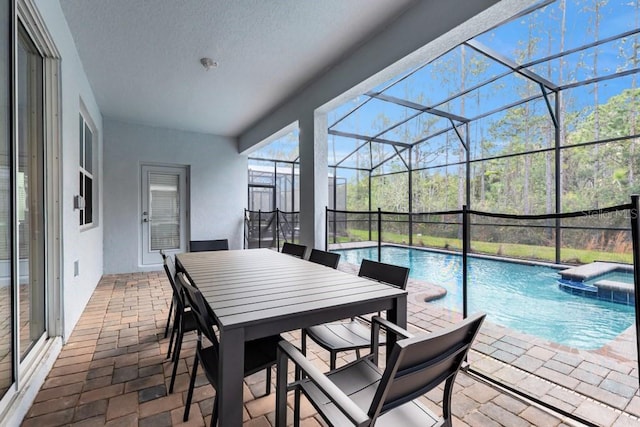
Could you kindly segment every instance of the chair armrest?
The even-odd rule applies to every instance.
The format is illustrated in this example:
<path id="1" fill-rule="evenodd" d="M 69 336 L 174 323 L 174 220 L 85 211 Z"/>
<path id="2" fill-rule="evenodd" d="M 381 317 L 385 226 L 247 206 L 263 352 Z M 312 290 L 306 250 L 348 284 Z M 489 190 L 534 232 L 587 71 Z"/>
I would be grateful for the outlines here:
<path id="1" fill-rule="evenodd" d="M 288 342 L 283 340 L 279 342 L 279 358 L 285 355 L 297 365 L 308 377 L 336 406 L 339 410 L 357 426 L 367 426 L 370 420 L 367 414 L 359 407 L 341 390 L 330 380 L 314 365 L 294 346 Z M 286 388 L 286 384 L 281 386 Z"/>
<path id="2" fill-rule="evenodd" d="M 383 318 L 375 315 L 372 319 L 372 326 L 377 324 L 387 330 L 403 338 L 412 338 L 414 335 L 407 331 L 406 329 L 402 328 L 395 324 Z"/>
<path id="3" fill-rule="evenodd" d="M 372 327 L 371 328 L 371 347 L 370 351 L 373 356 L 373 360 L 374 364 L 378 365 L 379 332 L 381 326 L 389 333 L 390 332 L 402 338 L 412 338 L 413 334 L 393 323 L 379 316 L 373 316 L 371 320 Z"/>

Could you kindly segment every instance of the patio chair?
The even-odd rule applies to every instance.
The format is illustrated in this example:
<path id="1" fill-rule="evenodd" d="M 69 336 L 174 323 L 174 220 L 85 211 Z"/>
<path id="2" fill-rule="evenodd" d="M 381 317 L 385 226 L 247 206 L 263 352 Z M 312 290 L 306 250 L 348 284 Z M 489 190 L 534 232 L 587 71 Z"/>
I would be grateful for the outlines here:
<path id="1" fill-rule="evenodd" d="M 300 258 L 304 258 L 306 251 L 307 247 L 303 245 L 296 244 L 287 242 L 284 242 L 283 247 L 282 245 L 281 253 L 291 255 Z"/>
<path id="2" fill-rule="evenodd" d="M 171 322 L 171 318 L 173 311 L 174 304 L 174 300 L 175 296 L 172 296 L 170 307 L 168 313 L 168 315 L 165 329 L 164 338 L 167 338 L 170 324 Z M 163 250 L 159 250 L 161 257 L 162 255 L 163 263 L 164 263 L 167 257 L 167 256 Z M 173 291 L 173 286 L 172 289 Z"/>
<path id="3" fill-rule="evenodd" d="M 287 391 L 293 389 L 297 393 L 303 392 L 313 406 L 328 424 L 333 426 L 344 425 L 388 427 L 421 427 L 434 425 L 452 427 L 451 399 L 455 378 L 463 363 L 486 314 L 479 313 L 441 331 L 421 334 L 414 337 L 405 330 L 377 316 L 372 319 L 372 343 L 376 342 L 375 335 L 379 326 L 385 328 L 388 334 L 394 334 L 400 338 L 393 346 L 384 371 L 379 368 L 373 355 L 378 353 L 377 344 L 371 345 L 371 357 L 367 356 L 324 374 L 287 341 L 280 342 L 278 352 L 276 398 L 276 426 L 286 425 L 287 401 Z M 441 419 L 416 399 L 437 387 L 444 382 Z M 292 360 L 298 369 L 302 370 L 307 377 L 287 385 L 287 372 L 288 360 Z M 299 399 L 295 398 L 294 425 L 299 425 Z"/>
<path id="4" fill-rule="evenodd" d="M 224 250 L 229 250 L 228 239 L 217 239 L 215 240 L 191 240 L 189 243 L 189 252 L 215 251 Z"/>
<path id="5" fill-rule="evenodd" d="M 173 364 L 172 374 L 168 393 L 172 393 L 175 381 L 184 334 L 196 330 L 196 322 L 191 309 L 185 302 L 184 292 L 176 278 L 175 266 L 171 257 L 166 256 L 164 260 L 164 268 L 173 290 L 174 314 L 173 326 L 167 355 L 167 359 L 172 358 Z"/>
<path id="6" fill-rule="evenodd" d="M 351 350 L 355 350 L 358 358 L 360 355 L 360 350 L 370 347 L 370 329 L 362 323 L 363 319 L 353 318 L 349 321 L 345 321 L 312 326 L 302 330 L 301 339 L 302 352 L 306 355 L 306 340 L 307 336 L 330 353 L 330 369 L 335 369 L 337 353 Z M 405 290 L 409 273 L 408 268 L 363 259 L 358 275 L 385 283 Z"/>
<path id="7" fill-rule="evenodd" d="M 339 263 L 341 255 L 335 253 L 323 251 L 322 250 L 312 249 L 310 256 L 308 260 L 312 262 L 336 269 Z"/>
<path id="8" fill-rule="evenodd" d="M 198 333 L 196 352 L 193 365 L 183 419 L 184 422 L 188 421 L 190 408 L 197 375 L 198 364 L 202 364 L 206 377 L 216 390 L 219 376 L 218 367 L 219 344 L 216 336 L 212 328 L 214 321 L 210 313 L 210 308 L 199 290 L 190 284 L 183 274 L 179 273 L 177 278 L 192 308 L 196 321 Z M 271 394 L 271 367 L 276 364 L 277 344 L 282 339 L 279 334 L 268 337 L 246 342 L 245 349 L 244 375 L 247 376 L 266 369 L 266 395 Z M 215 426 L 217 422 L 217 412 L 218 398 L 217 393 L 214 399 L 211 426 Z M 203 335 L 212 345 L 205 348 L 201 343 Z"/>

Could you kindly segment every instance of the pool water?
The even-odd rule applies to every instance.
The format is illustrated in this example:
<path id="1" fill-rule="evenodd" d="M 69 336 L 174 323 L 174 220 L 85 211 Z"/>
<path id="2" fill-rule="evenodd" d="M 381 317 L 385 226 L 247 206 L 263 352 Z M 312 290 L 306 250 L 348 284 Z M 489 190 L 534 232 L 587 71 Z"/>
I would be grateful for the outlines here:
<path id="1" fill-rule="evenodd" d="M 479 311 L 487 313 L 488 320 L 515 330 L 578 349 L 597 349 L 615 338 L 634 323 L 634 307 L 570 294 L 561 290 L 556 282 L 560 277 L 555 268 L 473 257 L 469 257 L 468 288 L 468 313 Z M 443 298 L 430 302 L 462 313 L 462 256 L 416 249 L 388 246 L 383 246 L 381 262 L 410 267 L 410 277 L 439 285 L 447 290 L 447 295 Z M 377 247 L 334 251 L 342 254 L 341 261 L 359 265 L 363 258 L 377 260 Z"/>

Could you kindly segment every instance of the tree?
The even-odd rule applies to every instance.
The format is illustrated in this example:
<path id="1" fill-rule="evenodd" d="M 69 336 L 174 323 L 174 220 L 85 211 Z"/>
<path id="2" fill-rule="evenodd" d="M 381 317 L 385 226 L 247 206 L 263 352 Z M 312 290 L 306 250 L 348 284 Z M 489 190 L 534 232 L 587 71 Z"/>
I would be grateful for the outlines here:
<path id="1" fill-rule="evenodd" d="M 640 38 L 637 33 L 631 37 L 629 47 L 629 38 L 624 38 L 619 40 L 619 57 L 623 62 L 618 69 L 638 69 L 640 61 Z M 633 186 L 635 182 L 638 165 L 631 160 L 635 158 L 636 146 L 636 138 L 631 140 L 629 161 L 628 168 L 629 172 L 628 177 L 630 185 Z M 634 0 L 627 3 L 625 5 L 633 8 L 634 28 L 639 28 L 640 22 L 640 1 Z M 636 135 L 638 132 L 638 110 L 632 112 L 630 119 L 630 135 Z M 631 89 L 635 89 L 638 87 L 637 82 L 637 75 L 635 72 L 631 77 Z M 634 98 L 633 103 L 638 102 Z"/>
<path id="2" fill-rule="evenodd" d="M 635 181 L 630 181 L 631 165 L 640 165 L 640 157 L 636 150 L 632 150 L 633 138 L 622 142 L 610 142 L 571 149 L 571 154 L 567 156 L 565 169 L 572 169 L 571 180 L 567 182 L 567 192 L 573 193 L 574 203 L 572 207 L 576 209 L 594 209 L 593 201 L 597 196 L 603 205 L 613 205 L 627 202 L 630 194 L 640 191 L 640 185 Z M 593 141 L 597 130 L 601 139 L 622 138 L 631 135 L 634 124 L 632 118 L 640 107 L 640 88 L 625 89 L 621 94 L 613 96 L 596 111 L 592 111 L 568 136 L 569 143 L 580 141 Z M 596 153 L 595 146 L 600 157 L 598 168 L 602 178 L 598 186 L 594 186 L 592 181 L 594 164 L 592 160 Z M 599 126 L 594 125 L 596 121 L 600 122 Z"/>

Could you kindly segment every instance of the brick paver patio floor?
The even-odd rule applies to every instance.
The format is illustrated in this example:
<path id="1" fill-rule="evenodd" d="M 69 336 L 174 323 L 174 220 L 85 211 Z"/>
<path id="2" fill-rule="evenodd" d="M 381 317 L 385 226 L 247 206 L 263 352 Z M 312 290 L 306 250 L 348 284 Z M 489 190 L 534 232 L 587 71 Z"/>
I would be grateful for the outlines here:
<path id="1" fill-rule="evenodd" d="M 175 389 L 171 395 L 167 392 L 172 366 L 165 358 L 169 340 L 164 338 L 164 330 L 172 291 L 163 272 L 105 275 L 97 287 L 81 318 L 54 365 L 22 425 L 39 427 L 64 425 L 81 426 L 160 426 L 182 425 L 182 418 L 195 346 L 195 334 L 186 337 L 181 357 Z M 453 400 L 454 426 L 563 426 L 572 424 L 544 411 L 462 373 L 457 377 Z M 264 372 L 245 378 L 244 397 L 244 426 L 269 426 L 274 424 L 275 395 L 264 396 Z M 198 426 L 209 425 L 214 391 L 202 374 L 198 379 L 188 425 Z M 317 347 L 311 346 L 309 356 L 323 370 L 328 370 L 328 354 Z M 303 427 L 323 425 L 308 404 L 302 407 Z M 433 392 L 422 398 L 425 403 L 439 414 L 440 393 Z M 295 344 L 299 344 L 299 332 L 282 334 Z M 614 426 L 637 425 L 620 416 Z M 338 361 L 338 366 L 354 357 L 351 352 Z"/>

